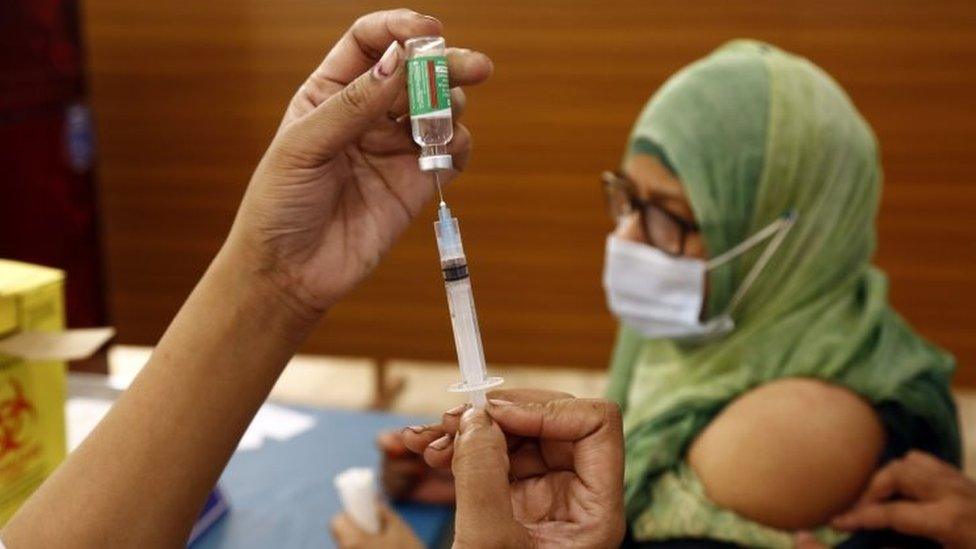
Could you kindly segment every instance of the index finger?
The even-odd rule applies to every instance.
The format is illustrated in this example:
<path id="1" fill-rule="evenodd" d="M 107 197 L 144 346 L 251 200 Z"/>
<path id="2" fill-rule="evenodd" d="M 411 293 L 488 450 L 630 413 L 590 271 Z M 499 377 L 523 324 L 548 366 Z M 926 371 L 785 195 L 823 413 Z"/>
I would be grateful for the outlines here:
<path id="1" fill-rule="evenodd" d="M 487 392 L 487 398 L 502 402 L 533 403 L 543 404 L 553 400 L 573 398 L 571 394 L 559 391 L 540 389 L 498 389 Z M 469 406 L 465 405 L 453 408 L 443 414 L 441 427 L 447 434 L 453 434 L 457 432 L 461 415 Z"/>
<path id="2" fill-rule="evenodd" d="M 882 504 L 870 504 L 851 511 L 832 520 L 831 525 L 836 528 L 846 531 L 865 529 L 869 530 L 892 529 L 900 533 L 935 538 L 945 534 L 939 525 L 944 513 L 934 504 L 923 504 L 907 501 L 895 501 Z"/>
<path id="3" fill-rule="evenodd" d="M 598 434 L 602 436 L 612 435 L 613 427 L 620 431 L 620 410 L 615 404 L 598 399 L 582 399 L 566 398 L 540 402 L 531 401 L 515 402 L 490 398 L 486 410 L 506 433 L 522 436 L 569 442 L 579 442 Z"/>
<path id="4" fill-rule="evenodd" d="M 488 392 L 487 396 L 491 399 L 508 401 L 522 403 L 533 402 L 542 404 L 554 400 L 568 399 L 575 398 L 574 395 L 560 391 L 544 389 L 517 388 L 515 389 L 496 389 Z"/>
<path id="5" fill-rule="evenodd" d="M 421 14 L 409 9 L 404 8 L 370 13 L 357 19 L 327 55 L 315 73 L 326 79 L 346 85 L 377 62 L 390 43 L 395 40 L 402 42 L 410 37 L 441 34 L 443 27 L 440 21 L 433 17 Z"/>
<path id="6" fill-rule="evenodd" d="M 462 415 L 470 406 L 465 404 L 444 412 L 440 426 L 417 426 L 414 431 L 404 430 L 404 440 L 411 451 L 422 454 L 430 467 L 440 468 L 449 466 L 453 456 L 453 444 L 440 448 L 430 449 L 428 445 L 445 434 L 452 435 L 457 433 Z M 533 403 L 541 404 L 554 400 L 572 398 L 569 393 L 551 390 L 537 389 L 500 389 L 488 392 L 487 396 L 491 399 L 502 402 Z M 516 435 L 506 434 L 509 448 L 520 438 Z"/>
<path id="7" fill-rule="evenodd" d="M 552 400 L 543 404 L 533 403 L 508 403 L 494 399 L 490 400 L 486 410 L 505 433 L 545 440 L 573 442 L 573 465 L 576 474 L 588 488 L 598 491 L 609 501 L 622 505 L 623 447 L 622 422 L 620 410 L 615 403 L 597 399 L 570 399 Z"/>
<path id="8" fill-rule="evenodd" d="M 876 472 L 865 490 L 859 499 L 857 506 L 861 506 L 881 502 L 897 494 L 917 499 L 926 497 L 931 494 L 934 479 L 929 466 L 925 463 L 920 463 L 911 459 L 903 458 L 891 462 Z"/>

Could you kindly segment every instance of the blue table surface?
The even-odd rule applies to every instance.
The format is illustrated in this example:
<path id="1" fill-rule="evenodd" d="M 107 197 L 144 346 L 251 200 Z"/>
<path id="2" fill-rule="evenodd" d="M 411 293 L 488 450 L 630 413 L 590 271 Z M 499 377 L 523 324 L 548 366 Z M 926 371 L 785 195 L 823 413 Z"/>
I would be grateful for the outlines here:
<path id="1" fill-rule="evenodd" d="M 288 441 L 267 440 L 259 450 L 235 453 L 222 476 L 220 484 L 230 505 L 230 512 L 192 545 L 192 549 L 229 548 L 308 548 L 335 547 L 329 532 L 329 520 L 342 509 L 333 482 L 334 476 L 349 467 L 362 466 L 378 469 L 380 457 L 375 445 L 376 434 L 382 431 L 424 422 L 430 419 L 382 413 L 291 407 L 299 411 L 313 415 L 318 422 L 314 428 Z M 408 504 L 395 507 L 429 547 L 436 544 L 453 515 L 449 506 Z"/>

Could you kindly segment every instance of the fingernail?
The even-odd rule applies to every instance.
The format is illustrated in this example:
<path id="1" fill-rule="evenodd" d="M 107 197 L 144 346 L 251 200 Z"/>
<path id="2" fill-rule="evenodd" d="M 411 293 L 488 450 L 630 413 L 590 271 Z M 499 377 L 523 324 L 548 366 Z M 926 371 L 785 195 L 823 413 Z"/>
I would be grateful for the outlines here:
<path id="1" fill-rule="evenodd" d="M 447 448 L 451 441 L 451 435 L 445 435 L 440 438 L 430 443 L 428 446 L 436 450 L 443 450 Z"/>
<path id="2" fill-rule="evenodd" d="M 466 404 L 461 404 L 444 412 L 447 415 L 453 416 L 457 416 L 464 412 L 468 405 Z"/>
<path id="3" fill-rule="evenodd" d="M 393 41 L 384 53 L 373 69 L 374 76 L 380 79 L 385 79 L 392 75 L 396 70 L 399 60 L 399 46 L 397 42 Z"/>
<path id="4" fill-rule="evenodd" d="M 408 426 L 403 429 L 405 430 L 409 430 L 415 434 L 419 434 L 423 433 L 426 429 L 424 426 L 414 425 L 410 426 Z"/>
<path id="5" fill-rule="evenodd" d="M 414 15 L 419 18 L 433 21 L 438 22 L 440 21 L 435 17 L 417 12 L 414 12 Z"/>
<path id="6" fill-rule="evenodd" d="M 510 401 L 498 399 L 489 399 L 488 401 L 490 405 L 500 407 L 513 405 L 514 403 Z"/>
<path id="7" fill-rule="evenodd" d="M 482 53 L 479 54 L 488 62 L 490 69 L 490 70 L 493 74 L 494 67 L 494 64 L 492 59 L 486 54 Z"/>

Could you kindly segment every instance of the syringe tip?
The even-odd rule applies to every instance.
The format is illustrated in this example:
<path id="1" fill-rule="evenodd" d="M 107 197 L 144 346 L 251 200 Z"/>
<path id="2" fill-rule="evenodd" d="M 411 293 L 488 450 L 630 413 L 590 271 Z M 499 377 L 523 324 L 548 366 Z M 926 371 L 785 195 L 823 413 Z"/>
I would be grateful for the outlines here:
<path id="1" fill-rule="evenodd" d="M 438 215 L 438 220 L 441 225 L 441 229 L 445 235 L 451 234 L 454 232 L 452 222 L 451 224 L 452 214 L 444 201 L 440 201 L 437 213 Z"/>

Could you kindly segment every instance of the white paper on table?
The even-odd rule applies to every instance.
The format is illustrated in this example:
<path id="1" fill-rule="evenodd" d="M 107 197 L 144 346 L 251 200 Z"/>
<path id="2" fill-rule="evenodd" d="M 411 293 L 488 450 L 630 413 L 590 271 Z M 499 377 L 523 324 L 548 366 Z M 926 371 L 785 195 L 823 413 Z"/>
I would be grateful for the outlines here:
<path id="1" fill-rule="evenodd" d="M 86 397 L 72 397 L 67 400 L 65 411 L 66 415 L 67 445 L 69 453 L 78 447 L 81 443 L 91 432 L 108 412 L 113 404 L 112 400 Z"/>
<path id="2" fill-rule="evenodd" d="M 247 429 L 237 447 L 237 451 L 246 451 L 255 450 L 261 447 L 267 439 L 282 441 L 291 439 L 313 428 L 317 420 L 311 415 L 272 404 L 264 404 L 258 412 Z"/>

